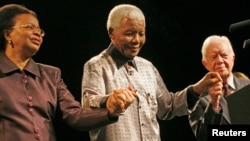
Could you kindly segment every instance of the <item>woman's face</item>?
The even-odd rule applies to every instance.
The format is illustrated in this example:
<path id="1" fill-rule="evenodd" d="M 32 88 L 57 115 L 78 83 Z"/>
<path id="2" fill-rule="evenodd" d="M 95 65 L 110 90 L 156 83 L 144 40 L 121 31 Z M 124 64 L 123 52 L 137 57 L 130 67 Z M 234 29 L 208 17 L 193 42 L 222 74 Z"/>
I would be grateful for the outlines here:
<path id="1" fill-rule="evenodd" d="M 11 45 L 12 50 L 18 52 L 27 57 L 30 57 L 34 55 L 39 49 L 43 41 L 43 36 L 44 35 L 40 34 L 44 32 L 40 30 L 39 23 L 37 19 L 37 18 L 30 14 L 19 14 L 21 15 L 17 15 L 14 19 L 14 25 L 10 30 L 9 35 L 7 35 L 7 40 L 11 40 L 12 44 Z"/>

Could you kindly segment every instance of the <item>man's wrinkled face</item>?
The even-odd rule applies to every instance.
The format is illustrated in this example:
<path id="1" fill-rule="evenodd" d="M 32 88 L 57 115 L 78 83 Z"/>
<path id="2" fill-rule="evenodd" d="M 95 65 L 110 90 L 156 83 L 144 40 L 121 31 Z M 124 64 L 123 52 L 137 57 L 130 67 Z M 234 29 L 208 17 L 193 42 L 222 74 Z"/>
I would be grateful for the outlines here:
<path id="1" fill-rule="evenodd" d="M 145 31 L 145 24 L 144 20 L 140 20 L 134 19 L 124 18 L 121 22 L 121 26 L 113 30 L 109 35 L 113 44 L 125 57 L 132 58 L 136 56 L 137 56 L 140 51 L 146 40 Z"/>
<path id="2" fill-rule="evenodd" d="M 234 54 L 228 45 L 227 43 L 221 42 L 218 41 L 218 42 L 211 43 L 206 49 L 206 55 L 204 60 L 202 60 L 202 62 L 205 67 L 208 71 L 219 72 L 219 73 L 223 79 L 229 76 L 232 71 L 234 64 L 235 56 Z"/>

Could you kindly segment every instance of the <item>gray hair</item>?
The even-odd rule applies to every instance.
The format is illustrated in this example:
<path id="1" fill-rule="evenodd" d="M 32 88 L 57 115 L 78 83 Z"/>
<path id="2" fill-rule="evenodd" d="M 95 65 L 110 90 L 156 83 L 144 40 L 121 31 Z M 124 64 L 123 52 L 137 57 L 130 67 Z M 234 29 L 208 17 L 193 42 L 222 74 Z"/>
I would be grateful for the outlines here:
<path id="1" fill-rule="evenodd" d="M 129 18 L 133 19 L 144 20 L 145 23 L 145 17 L 142 11 L 137 7 L 133 5 L 129 4 L 122 4 L 115 6 L 110 12 L 107 21 L 107 30 L 119 28 L 122 20 L 125 18 Z"/>
<path id="2" fill-rule="evenodd" d="M 212 35 L 208 37 L 207 37 L 204 41 L 202 45 L 201 52 L 203 61 L 204 60 L 206 59 L 206 51 L 207 47 L 209 47 L 212 43 L 220 41 L 222 41 L 227 44 L 228 44 L 229 50 L 231 54 L 232 52 L 232 55 L 235 55 L 232 45 L 228 37 L 221 35 L 223 36 L 219 35 Z"/>

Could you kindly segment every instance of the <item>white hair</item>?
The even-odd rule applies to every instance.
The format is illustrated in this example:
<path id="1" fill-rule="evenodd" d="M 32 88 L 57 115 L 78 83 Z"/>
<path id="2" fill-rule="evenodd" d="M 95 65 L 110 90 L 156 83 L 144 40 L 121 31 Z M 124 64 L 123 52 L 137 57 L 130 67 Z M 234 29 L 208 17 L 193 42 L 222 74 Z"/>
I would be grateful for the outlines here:
<path id="1" fill-rule="evenodd" d="M 107 30 L 119 28 L 122 20 L 125 18 L 135 19 L 142 20 L 143 20 L 145 24 L 145 17 L 143 13 L 139 8 L 134 5 L 128 4 L 122 4 L 115 6 L 110 12 L 107 21 Z"/>
<path id="2" fill-rule="evenodd" d="M 208 37 L 204 40 L 204 41 L 202 45 L 201 52 L 203 61 L 204 60 L 206 59 L 206 51 L 209 46 L 213 43 L 220 41 L 224 42 L 224 43 L 228 44 L 229 50 L 231 54 L 232 52 L 232 55 L 235 55 L 232 45 L 228 37 L 224 36 L 216 35 L 212 35 Z"/>

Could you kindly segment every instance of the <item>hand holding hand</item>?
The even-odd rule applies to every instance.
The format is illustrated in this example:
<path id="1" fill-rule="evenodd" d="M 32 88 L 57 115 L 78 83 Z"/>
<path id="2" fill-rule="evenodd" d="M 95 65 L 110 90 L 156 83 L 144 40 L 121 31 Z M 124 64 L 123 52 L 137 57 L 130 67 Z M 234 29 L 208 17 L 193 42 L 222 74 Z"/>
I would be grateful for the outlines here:
<path id="1" fill-rule="evenodd" d="M 193 85 L 193 89 L 196 93 L 200 94 L 208 90 L 208 88 L 209 88 L 219 82 L 222 82 L 222 78 L 220 76 L 218 72 L 208 72 L 200 81 Z"/>
<path id="2" fill-rule="evenodd" d="M 223 94 L 223 91 L 222 86 L 223 88 L 222 82 L 219 82 L 215 84 L 208 89 L 208 92 L 210 96 L 210 103 L 215 110 L 219 110 L 220 109 L 220 105 L 218 104 L 220 104 L 220 100 Z"/>
<path id="3" fill-rule="evenodd" d="M 128 88 L 123 88 L 115 89 L 111 94 L 107 100 L 106 106 L 111 116 L 116 116 L 124 112 L 131 103 L 136 99 L 137 95 L 136 91 L 132 88 L 134 87 L 129 86 Z"/>

